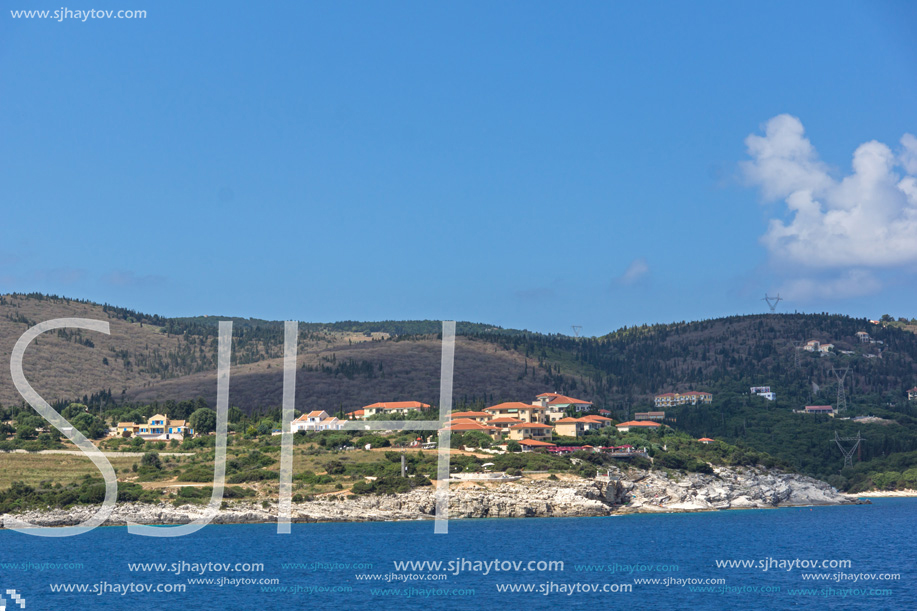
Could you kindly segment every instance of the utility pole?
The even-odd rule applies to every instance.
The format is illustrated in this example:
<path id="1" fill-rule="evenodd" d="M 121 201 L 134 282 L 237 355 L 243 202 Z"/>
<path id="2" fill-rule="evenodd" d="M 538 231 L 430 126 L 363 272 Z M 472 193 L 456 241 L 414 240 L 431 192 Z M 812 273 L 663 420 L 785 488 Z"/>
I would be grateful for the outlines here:
<path id="1" fill-rule="evenodd" d="M 766 301 L 770 309 L 771 313 L 774 313 L 779 302 L 783 300 L 779 294 L 775 297 L 770 297 L 766 294 L 762 300 Z"/>
<path id="2" fill-rule="evenodd" d="M 835 432 L 835 441 L 844 456 L 844 469 L 848 466 L 852 466 L 852 457 L 855 451 L 857 452 L 859 461 L 861 455 L 859 451 L 862 440 L 859 430 L 856 437 L 840 437 L 836 430 Z M 851 441 L 855 442 L 851 448 L 846 449 L 842 443 L 845 441 Z"/>
<path id="3" fill-rule="evenodd" d="M 579 338 L 579 332 L 582 328 L 582 325 L 571 325 L 573 331 L 576 338 Z"/>
<path id="4" fill-rule="evenodd" d="M 837 396 L 837 404 L 836 411 L 839 413 L 846 410 L 845 378 L 849 370 L 848 366 L 842 373 L 838 373 L 837 370 L 832 367 L 832 371 L 838 381 Z"/>

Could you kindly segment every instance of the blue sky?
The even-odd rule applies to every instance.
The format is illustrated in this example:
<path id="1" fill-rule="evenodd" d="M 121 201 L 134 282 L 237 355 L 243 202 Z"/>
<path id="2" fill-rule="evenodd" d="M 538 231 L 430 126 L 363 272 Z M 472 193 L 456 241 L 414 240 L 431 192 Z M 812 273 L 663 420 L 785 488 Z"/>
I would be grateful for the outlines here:
<path id="1" fill-rule="evenodd" d="M 916 317 L 917 175 L 917 129 L 917 7 L 903 3 L 527 3 L 288 3 L 276 11 L 228 1 L 208 8 L 189 3 L 98 2 L 81 8 L 148 10 L 146 19 L 26 19 L 0 14 L 0 292 L 39 290 L 170 315 L 218 314 L 313 321 L 429 318 L 471 320 L 549 332 L 566 332 L 576 323 L 590 336 L 628 325 L 764 311 L 764 292 L 785 296 L 781 309 Z M 15 0 L 5 9 L 61 9 L 59 4 Z"/>

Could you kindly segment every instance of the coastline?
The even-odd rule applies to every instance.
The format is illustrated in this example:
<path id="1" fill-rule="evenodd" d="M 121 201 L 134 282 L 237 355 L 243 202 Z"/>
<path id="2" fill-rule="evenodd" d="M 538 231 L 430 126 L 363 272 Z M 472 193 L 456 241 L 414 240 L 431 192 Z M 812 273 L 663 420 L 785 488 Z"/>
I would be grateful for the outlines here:
<path id="1" fill-rule="evenodd" d="M 824 482 L 804 476 L 759 468 L 718 468 L 714 474 L 674 473 L 634 470 L 612 473 L 606 478 L 591 480 L 569 477 L 552 479 L 534 477 L 512 482 L 495 483 L 476 481 L 450 482 L 449 519 L 553 517 L 604 517 L 643 513 L 687 513 L 743 509 L 868 504 L 860 495 L 843 495 Z M 427 487 L 396 495 L 374 495 L 325 497 L 291 505 L 291 523 L 340 522 L 411 521 L 434 519 L 436 505 L 433 487 Z M 123 526 L 130 522 L 151 525 L 178 525 L 209 516 L 205 505 L 118 503 L 104 525 Z M 233 501 L 212 515 L 211 524 L 244 524 L 277 523 L 279 506 L 273 501 L 266 506 L 251 502 Z M 92 516 L 98 507 L 82 505 L 65 509 L 31 510 L 15 515 L 19 519 L 42 527 L 64 527 L 76 525 Z"/>
<path id="2" fill-rule="evenodd" d="M 917 490 L 909 490 L 875 491 L 870 491 L 853 494 L 851 493 L 843 493 L 850 498 L 872 498 L 917 497 Z"/>

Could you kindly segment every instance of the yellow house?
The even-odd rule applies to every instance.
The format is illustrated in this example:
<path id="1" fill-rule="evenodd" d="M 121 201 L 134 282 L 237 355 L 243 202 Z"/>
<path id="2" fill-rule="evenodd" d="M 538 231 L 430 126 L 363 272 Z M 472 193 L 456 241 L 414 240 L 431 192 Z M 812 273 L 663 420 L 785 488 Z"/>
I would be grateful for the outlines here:
<path id="1" fill-rule="evenodd" d="M 132 436 L 138 436 L 146 440 L 166 440 L 175 439 L 182 440 L 185 435 L 193 435 L 193 431 L 184 420 L 171 420 L 163 414 L 157 414 L 148 419 L 147 423 L 136 424 L 132 422 L 119 422 L 114 432 L 115 435 L 123 436 L 126 431 Z"/>
<path id="2" fill-rule="evenodd" d="M 398 402 L 380 402 L 362 407 L 363 414 L 362 415 L 363 419 L 379 414 L 406 414 L 415 411 L 429 409 L 431 405 L 415 401 L 402 401 Z"/>
<path id="3" fill-rule="evenodd" d="M 466 411 L 464 412 L 453 412 L 450 416 L 451 420 L 464 419 L 471 419 L 485 425 L 492 417 L 492 415 L 486 412 L 474 411 Z"/>
<path id="4" fill-rule="evenodd" d="M 546 408 L 539 405 L 532 405 L 520 402 L 505 402 L 494 406 L 489 407 L 484 410 L 494 417 L 513 417 L 527 423 L 544 423 Z"/>
<path id="5" fill-rule="evenodd" d="M 523 423 L 509 426 L 509 438 L 513 440 L 533 439 L 542 441 L 552 439 L 553 426 L 539 423 Z"/>
<path id="6" fill-rule="evenodd" d="M 578 437 L 583 435 L 588 429 L 588 423 L 584 419 L 568 417 L 556 421 L 554 424 L 555 431 L 558 435 L 570 437 Z"/>
<path id="7" fill-rule="evenodd" d="M 511 426 L 524 423 L 521 419 L 505 416 L 503 417 L 493 418 L 487 422 L 488 425 L 496 427 L 500 429 L 501 433 L 508 434 Z"/>

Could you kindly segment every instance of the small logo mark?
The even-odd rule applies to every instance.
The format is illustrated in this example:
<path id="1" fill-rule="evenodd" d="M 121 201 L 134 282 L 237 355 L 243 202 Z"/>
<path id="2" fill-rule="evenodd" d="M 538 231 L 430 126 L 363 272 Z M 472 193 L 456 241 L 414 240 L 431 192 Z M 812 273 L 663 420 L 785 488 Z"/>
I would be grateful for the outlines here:
<path id="1" fill-rule="evenodd" d="M 10 596 L 10 597 L 14 603 L 18 604 L 21 609 L 25 609 L 26 603 L 25 599 L 13 589 L 7 589 L 6 594 Z M 0 611 L 7 611 L 7 602 L 5 598 L 0 594 Z"/>

